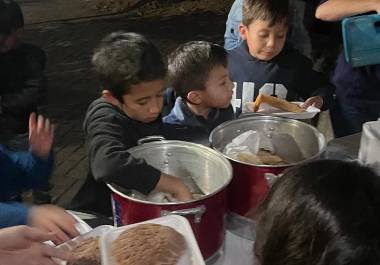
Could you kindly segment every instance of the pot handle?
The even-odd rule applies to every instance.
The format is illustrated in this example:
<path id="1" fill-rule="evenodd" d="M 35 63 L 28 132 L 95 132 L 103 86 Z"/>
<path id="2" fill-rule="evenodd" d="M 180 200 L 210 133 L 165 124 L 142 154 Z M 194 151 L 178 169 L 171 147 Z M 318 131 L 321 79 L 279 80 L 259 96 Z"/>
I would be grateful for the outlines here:
<path id="1" fill-rule="evenodd" d="M 194 208 L 180 210 L 170 211 L 165 210 L 161 211 L 161 216 L 166 216 L 175 214 L 183 216 L 192 215 L 194 215 L 194 222 L 196 223 L 200 223 L 202 218 L 202 216 L 206 211 L 206 206 L 204 205 L 199 206 Z"/>
<path id="2" fill-rule="evenodd" d="M 269 187 L 271 187 L 275 182 L 276 181 L 283 175 L 281 174 L 277 175 L 272 173 L 266 173 L 265 172 L 264 177 Z"/>
<path id="3" fill-rule="evenodd" d="M 155 135 L 151 135 L 153 136 L 149 136 L 139 139 L 137 142 L 138 145 L 141 145 L 145 143 L 157 141 L 162 141 L 166 140 L 163 136 Z"/>

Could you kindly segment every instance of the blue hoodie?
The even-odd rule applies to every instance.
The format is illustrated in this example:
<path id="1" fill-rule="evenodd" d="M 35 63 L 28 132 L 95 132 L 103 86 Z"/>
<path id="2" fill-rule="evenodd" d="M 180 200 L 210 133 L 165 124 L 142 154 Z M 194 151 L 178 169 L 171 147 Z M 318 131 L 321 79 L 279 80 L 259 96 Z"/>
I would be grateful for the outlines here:
<path id="1" fill-rule="evenodd" d="M 16 202 L 8 202 L 6 203 L 0 202 L 0 228 L 2 228 L 19 225 L 23 225 L 27 224 L 28 209 L 24 204 Z"/>
<path id="2" fill-rule="evenodd" d="M 44 189 L 48 188 L 48 180 L 53 168 L 53 158 L 51 154 L 47 159 L 42 159 L 36 156 L 31 151 L 12 151 L 0 144 L 0 178 L 1 182 L 0 189 L 0 201 L 11 201 L 19 198 L 22 192 L 29 189 Z"/>
<path id="3" fill-rule="evenodd" d="M 217 126 L 222 123 L 226 121 L 234 119 L 234 113 L 231 105 L 225 109 L 212 109 L 209 114 L 207 120 L 203 117 L 195 115 L 188 107 L 185 103 L 181 97 L 178 97 L 172 110 L 169 114 L 163 118 L 163 122 L 169 124 L 173 124 L 194 127 L 196 127 L 208 134 L 210 132 Z"/>

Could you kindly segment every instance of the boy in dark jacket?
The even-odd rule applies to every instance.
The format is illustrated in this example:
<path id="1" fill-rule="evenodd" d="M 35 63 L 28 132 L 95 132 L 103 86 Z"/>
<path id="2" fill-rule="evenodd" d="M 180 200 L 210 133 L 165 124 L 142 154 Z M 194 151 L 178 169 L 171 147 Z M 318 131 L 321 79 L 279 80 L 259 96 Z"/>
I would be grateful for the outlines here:
<path id="1" fill-rule="evenodd" d="M 46 94 L 44 83 L 45 54 L 43 50 L 36 46 L 22 42 L 21 39 L 24 23 L 23 14 L 18 4 L 12 0 L 0 0 L 0 142 L 13 149 L 27 149 L 28 143 L 28 120 L 30 113 L 36 112 L 38 107 L 42 102 Z"/>
<path id="2" fill-rule="evenodd" d="M 165 134 L 160 114 L 163 103 L 163 96 L 167 69 L 158 50 L 151 41 L 147 40 L 144 36 L 134 33 L 117 32 L 111 34 L 104 39 L 94 54 L 92 60 L 103 90 L 102 97 L 94 101 L 88 109 L 84 122 L 84 129 L 88 151 L 90 169 L 86 182 L 74 200 L 73 208 L 96 211 L 107 215 L 111 215 L 110 193 L 104 182 L 114 183 L 128 189 L 134 189 L 148 195 L 153 190 L 169 193 L 178 200 L 185 201 L 192 198 L 190 191 L 179 178 L 165 174 L 149 165 L 142 159 L 135 159 L 127 150 L 136 145 L 139 139 L 148 136 Z"/>
<path id="3" fill-rule="evenodd" d="M 227 66 L 227 54 L 223 47 L 203 41 L 193 41 L 180 46 L 169 56 L 169 61 L 168 65 L 169 73 L 169 82 L 174 89 L 178 97 L 170 114 L 163 118 L 164 123 L 182 125 L 196 127 L 207 134 L 218 125 L 226 121 L 234 118 L 234 113 L 230 103 L 232 96 L 233 85 L 229 77 Z"/>
<path id="4" fill-rule="evenodd" d="M 323 77 L 320 73 L 313 71 L 311 61 L 294 49 L 284 48 L 286 39 L 289 21 L 289 4 L 287 0 L 245 0 L 243 4 L 243 19 L 240 28 L 240 34 L 244 41 L 239 47 L 229 51 L 229 69 L 231 80 L 236 83 L 236 89 L 232 103 L 237 114 L 241 113 L 245 103 L 254 101 L 258 94 L 262 93 L 276 96 L 291 101 L 302 101 L 306 100 L 303 106 L 305 108 L 311 105 L 320 108 L 325 105 L 330 97 L 332 89 L 329 89 L 329 84 L 327 79 Z"/>

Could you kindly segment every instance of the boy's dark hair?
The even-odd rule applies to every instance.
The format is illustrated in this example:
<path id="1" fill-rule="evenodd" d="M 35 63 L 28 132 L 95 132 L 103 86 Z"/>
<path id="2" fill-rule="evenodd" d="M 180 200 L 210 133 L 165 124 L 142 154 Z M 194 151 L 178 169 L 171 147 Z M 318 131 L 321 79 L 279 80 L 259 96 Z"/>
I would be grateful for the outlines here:
<path id="1" fill-rule="evenodd" d="M 24 19 L 23 14 L 20 7 L 17 3 L 12 0 L 0 0 L 0 36 L 7 36 L 14 32 L 16 30 L 23 27 L 24 25 Z"/>
<path id="2" fill-rule="evenodd" d="M 149 40 L 145 37 L 137 33 L 125 32 L 113 32 L 103 39 L 100 44 L 96 49 L 92 58 L 92 62 L 102 87 L 110 91 L 112 95 L 122 102 L 122 96 L 128 93 L 132 85 L 157 80 L 164 80 L 166 76 L 167 68 L 157 47 Z"/>
<path id="3" fill-rule="evenodd" d="M 176 95 L 182 97 L 182 99 L 187 100 L 187 94 L 192 91 L 197 90 L 202 90 L 205 88 L 205 84 L 208 79 L 210 71 L 217 66 L 227 67 L 227 54 L 224 48 L 218 45 L 203 41 L 191 41 L 180 46 L 169 55 L 168 64 L 168 76 L 170 85 L 174 88 Z"/>
<path id="4" fill-rule="evenodd" d="M 265 200 L 258 210 L 258 221 L 255 245 L 255 253 L 260 265 L 342 265 L 379 264 L 380 260 L 380 178 L 371 170 L 356 163 L 332 160 L 322 160 L 300 166 L 285 173 L 273 186 Z"/>
<path id="5" fill-rule="evenodd" d="M 252 23 L 256 20 L 261 20 L 268 21 L 270 27 L 277 23 L 284 23 L 285 25 L 289 25 L 290 19 L 289 0 L 244 0 L 243 3 L 242 20 L 242 24 L 248 27 Z"/>

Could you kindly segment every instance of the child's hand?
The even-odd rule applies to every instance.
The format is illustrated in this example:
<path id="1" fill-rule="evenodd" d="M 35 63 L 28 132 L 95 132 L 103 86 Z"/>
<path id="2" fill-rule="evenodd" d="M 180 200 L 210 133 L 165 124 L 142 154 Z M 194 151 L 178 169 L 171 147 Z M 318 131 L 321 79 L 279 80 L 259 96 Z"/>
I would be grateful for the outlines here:
<path id="1" fill-rule="evenodd" d="M 178 178 L 167 174 L 162 173 L 159 182 L 157 183 L 156 190 L 158 191 L 168 193 L 172 195 L 176 200 L 184 202 L 192 199 L 192 195 L 189 188 Z"/>
<path id="2" fill-rule="evenodd" d="M 65 260 L 71 260 L 71 254 L 43 243 L 45 241 L 54 239 L 55 235 L 51 233 L 47 233 L 38 229 L 25 226 L 13 226 L 15 227 L 5 228 L 0 230 L 0 256 L 1 264 L 25 265 L 40 264 L 55 264 L 51 258 L 52 257 L 56 257 Z"/>
<path id="3" fill-rule="evenodd" d="M 54 135 L 54 131 L 53 127 L 50 123 L 49 119 L 45 119 L 42 115 L 38 115 L 38 119 L 35 113 L 31 113 L 29 119 L 29 142 L 31 150 L 35 155 L 41 158 L 46 158 L 48 157 L 52 147 Z"/>
<path id="4" fill-rule="evenodd" d="M 321 109 L 323 105 L 323 98 L 320 96 L 314 96 L 309 98 L 300 106 L 305 109 L 306 109 L 310 106 L 317 107 L 315 108 Z"/>
<path id="5" fill-rule="evenodd" d="M 57 244 L 60 244 L 70 239 L 79 235 L 79 233 L 75 227 L 75 225 L 77 222 L 72 216 L 63 209 L 59 207 L 52 205 L 42 205 L 40 206 L 34 206 L 30 208 L 28 216 L 28 223 L 29 225 L 40 229 L 47 232 L 53 232 L 57 237 L 52 241 Z"/>

